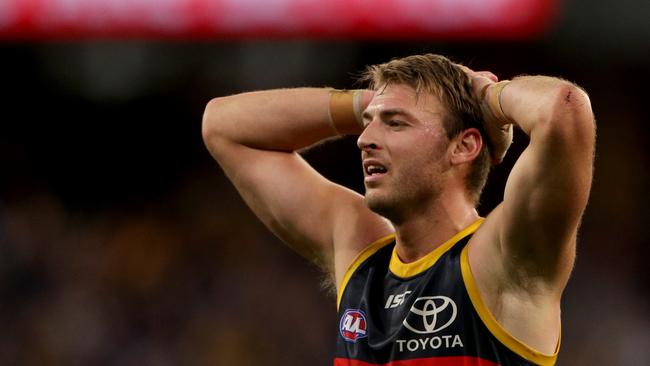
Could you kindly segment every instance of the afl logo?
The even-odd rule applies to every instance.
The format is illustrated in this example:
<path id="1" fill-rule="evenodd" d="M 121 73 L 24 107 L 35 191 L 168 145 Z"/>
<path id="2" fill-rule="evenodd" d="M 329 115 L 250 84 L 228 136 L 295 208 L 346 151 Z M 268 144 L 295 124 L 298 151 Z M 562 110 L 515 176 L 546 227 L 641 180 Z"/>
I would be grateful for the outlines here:
<path id="1" fill-rule="evenodd" d="M 367 324 L 366 317 L 363 311 L 356 309 L 347 309 L 341 318 L 339 327 L 341 336 L 347 341 L 351 342 L 355 342 L 359 339 L 367 337 Z"/>
<path id="2" fill-rule="evenodd" d="M 431 296 L 427 297 L 420 297 L 415 300 L 406 319 L 404 319 L 403 324 L 407 329 L 419 334 L 428 334 L 437 332 L 449 326 L 455 320 L 457 313 L 456 303 L 448 297 L 444 296 Z"/>

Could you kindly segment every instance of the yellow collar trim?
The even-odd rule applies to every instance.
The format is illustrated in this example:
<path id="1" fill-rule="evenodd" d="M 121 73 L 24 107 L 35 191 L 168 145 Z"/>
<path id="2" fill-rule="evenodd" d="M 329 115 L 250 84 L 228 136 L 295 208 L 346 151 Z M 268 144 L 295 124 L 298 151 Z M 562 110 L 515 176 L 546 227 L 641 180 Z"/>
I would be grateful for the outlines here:
<path id="1" fill-rule="evenodd" d="M 403 278 L 408 278 L 420 274 L 433 266 L 443 254 L 453 247 L 457 242 L 476 231 L 485 219 L 483 218 L 479 218 L 474 222 L 441 245 L 434 250 L 423 257 L 411 263 L 403 263 L 397 254 L 396 247 L 393 250 L 389 266 L 391 272 L 398 277 Z"/>

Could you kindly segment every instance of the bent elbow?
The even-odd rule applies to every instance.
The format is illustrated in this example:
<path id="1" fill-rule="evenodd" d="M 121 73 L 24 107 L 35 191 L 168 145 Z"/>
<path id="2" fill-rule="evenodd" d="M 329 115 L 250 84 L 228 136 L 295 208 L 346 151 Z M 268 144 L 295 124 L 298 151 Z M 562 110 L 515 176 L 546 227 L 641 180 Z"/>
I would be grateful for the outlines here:
<path id="1" fill-rule="evenodd" d="M 221 146 L 225 144 L 226 138 L 226 127 L 222 121 L 226 121 L 225 112 L 226 109 L 223 102 L 224 98 L 214 98 L 208 102 L 204 110 L 202 121 L 202 137 L 205 145 L 212 155 L 216 158 Z"/>
<path id="2" fill-rule="evenodd" d="M 589 97 L 585 91 L 579 87 L 568 82 L 564 82 L 556 88 L 553 102 L 551 117 L 547 124 L 546 132 L 555 139 L 567 140 L 573 143 L 592 145 L 595 143 L 595 121 Z"/>
<path id="3" fill-rule="evenodd" d="M 560 121 L 567 120 L 574 125 L 574 128 L 595 129 L 595 122 L 590 100 L 588 94 L 581 88 L 573 84 L 567 83 L 558 88 L 555 105 L 556 113 Z"/>
<path id="4" fill-rule="evenodd" d="M 204 110 L 202 118 L 202 136 L 205 143 L 208 144 L 209 142 L 214 136 L 219 134 L 219 130 L 217 121 L 219 120 L 221 98 L 214 98 L 208 102 Z"/>

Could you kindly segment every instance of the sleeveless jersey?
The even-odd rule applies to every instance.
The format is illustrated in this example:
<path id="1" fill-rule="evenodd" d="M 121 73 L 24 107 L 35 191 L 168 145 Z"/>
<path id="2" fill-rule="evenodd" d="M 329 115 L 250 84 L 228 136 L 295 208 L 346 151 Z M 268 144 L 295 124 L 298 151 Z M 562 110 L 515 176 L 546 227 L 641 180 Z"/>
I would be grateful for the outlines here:
<path id="1" fill-rule="evenodd" d="M 484 219 L 480 219 L 416 262 L 403 264 L 395 252 L 394 235 L 382 239 L 365 249 L 355 260 L 344 276 L 337 298 L 338 303 L 339 333 L 337 338 L 335 366 L 495 366 L 554 365 L 558 350 L 552 355 L 546 355 L 536 351 L 516 339 L 498 324 L 482 301 L 469 267 L 466 244 Z"/>

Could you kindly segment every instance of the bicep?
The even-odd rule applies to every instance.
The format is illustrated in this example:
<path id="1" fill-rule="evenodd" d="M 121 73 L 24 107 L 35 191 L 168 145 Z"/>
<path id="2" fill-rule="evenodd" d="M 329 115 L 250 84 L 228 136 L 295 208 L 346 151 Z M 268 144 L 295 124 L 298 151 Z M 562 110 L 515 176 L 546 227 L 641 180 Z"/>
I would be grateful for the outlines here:
<path id="1" fill-rule="evenodd" d="M 592 116 L 581 110 L 559 110 L 555 116 L 559 120 L 540 127 L 531 134 L 531 141 L 514 166 L 506 184 L 502 206 L 498 213 L 499 217 L 499 242 L 507 264 L 527 270 L 527 274 L 547 279 L 552 283 L 563 284 L 572 268 L 575 252 L 575 240 L 578 227 L 587 202 L 591 184 L 593 164 L 594 129 Z"/>
<path id="2" fill-rule="evenodd" d="M 336 267 L 338 276 L 339 268 L 345 266 L 360 249 L 355 247 L 367 245 L 374 237 L 383 234 L 381 220 L 366 209 L 359 194 L 326 179 L 305 162 L 297 153 L 251 149 L 242 145 L 230 144 L 226 149 L 233 149 L 227 154 L 220 154 L 218 161 L 245 201 L 264 224 L 277 236 L 298 253 L 330 271 Z M 336 264 L 334 250 L 342 252 L 336 256 Z M 368 238 L 363 237 L 367 232 Z"/>

